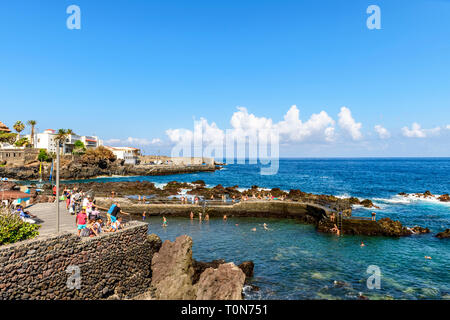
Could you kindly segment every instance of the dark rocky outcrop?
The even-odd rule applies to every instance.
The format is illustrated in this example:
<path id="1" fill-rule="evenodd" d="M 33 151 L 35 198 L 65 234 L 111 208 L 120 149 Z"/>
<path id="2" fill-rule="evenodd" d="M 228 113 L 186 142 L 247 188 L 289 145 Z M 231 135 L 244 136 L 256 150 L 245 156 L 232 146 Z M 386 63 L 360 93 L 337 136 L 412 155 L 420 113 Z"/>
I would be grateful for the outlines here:
<path id="1" fill-rule="evenodd" d="M 437 234 L 436 237 L 441 239 L 450 238 L 450 229 L 446 229 L 446 230 Z"/>
<path id="2" fill-rule="evenodd" d="M 194 274 L 192 254 L 192 239 L 184 235 L 179 237 L 173 242 L 167 240 L 163 243 L 159 252 L 154 255 L 152 261 L 152 280 L 151 285 L 155 299 L 162 300 L 194 300 L 196 296 L 193 285 L 192 280 Z"/>
<path id="3" fill-rule="evenodd" d="M 241 299 L 244 282 L 246 277 L 243 271 L 238 267 L 232 263 L 227 263 L 223 260 L 217 260 L 207 263 L 194 261 L 192 258 L 192 239 L 188 236 L 184 235 L 179 237 L 173 242 L 167 240 L 163 243 L 159 252 L 154 254 L 152 261 L 152 277 L 151 288 L 148 295 L 142 297 L 143 299 L 182 300 L 190 300 L 195 299 L 202 300 Z M 250 268 L 247 264 L 246 269 Z"/>
<path id="4" fill-rule="evenodd" d="M 411 228 L 411 231 L 415 234 L 424 234 L 429 233 L 431 232 L 429 228 L 426 228 L 418 226 L 415 226 Z"/>
<path id="5" fill-rule="evenodd" d="M 344 219 L 342 222 L 342 234 L 358 235 L 379 236 L 400 237 L 405 236 L 409 236 L 413 234 L 421 234 L 430 232 L 430 229 L 417 226 L 413 228 L 408 228 L 402 225 L 400 221 L 394 221 L 389 218 L 384 218 L 377 221 L 374 221 L 366 219 Z M 318 224 L 317 231 L 328 233 L 333 233 L 332 230 L 336 223 L 331 221 L 328 219 L 323 219 Z"/>
<path id="6" fill-rule="evenodd" d="M 101 176 L 111 176 L 115 175 L 126 176 L 143 176 L 166 175 L 185 173 L 192 173 L 206 171 L 214 171 L 218 168 L 214 166 L 204 165 L 192 165 L 188 166 L 180 165 L 155 166 L 147 165 L 126 165 L 119 161 L 93 160 L 93 162 L 84 162 L 80 160 L 62 160 L 60 175 L 61 179 L 89 179 Z M 0 177 L 5 177 L 13 179 L 28 181 L 31 180 L 36 180 L 40 178 L 38 161 L 24 166 L 8 166 L 0 167 Z M 48 180 L 50 173 L 50 164 L 46 163 L 42 171 L 42 179 Z"/>
<path id="7" fill-rule="evenodd" d="M 439 201 L 444 202 L 450 202 L 450 198 L 449 194 L 445 194 L 443 195 L 442 195 L 439 197 L 438 198 Z"/>

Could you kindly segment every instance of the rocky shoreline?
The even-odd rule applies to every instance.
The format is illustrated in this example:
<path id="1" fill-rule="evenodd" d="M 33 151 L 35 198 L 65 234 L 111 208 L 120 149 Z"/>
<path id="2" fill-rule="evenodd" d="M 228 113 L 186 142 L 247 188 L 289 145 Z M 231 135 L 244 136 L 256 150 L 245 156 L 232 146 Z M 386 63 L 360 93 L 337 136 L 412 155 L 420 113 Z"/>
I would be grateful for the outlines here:
<path id="1" fill-rule="evenodd" d="M 91 179 L 104 176 L 147 176 L 168 175 L 203 172 L 213 172 L 221 167 L 218 166 L 206 165 L 127 165 L 119 163 L 108 164 L 104 166 L 100 165 L 89 165 L 79 162 L 69 162 L 62 165 L 60 171 L 60 178 L 63 180 L 76 180 Z M 8 166 L 0 167 L 0 177 L 5 178 L 22 181 L 35 181 L 41 178 L 39 171 L 39 162 L 22 166 Z M 49 180 L 51 168 L 49 164 L 45 164 L 42 173 L 42 178 L 45 182 Z"/>
<path id="2" fill-rule="evenodd" d="M 115 195 L 114 201 L 120 203 L 123 211 L 140 216 L 145 211 L 148 216 L 159 215 L 189 217 L 190 212 L 196 213 L 206 210 L 211 217 L 222 217 L 226 215 L 230 217 L 261 217 L 292 218 L 310 224 L 314 224 L 319 232 L 334 233 L 337 224 L 336 213 L 341 212 L 343 216 L 342 223 L 342 233 L 352 235 L 384 236 L 399 237 L 430 233 L 428 228 L 420 226 L 407 227 L 402 225 L 400 221 L 394 221 L 387 217 L 376 221 L 365 218 L 352 216 L 352 205 L 362 205 L 369 208 L 377 207 L 369 199 L 361 200 L 354 198 L 343 199 L 330 195 L 320 195 L 302 192 L 301 190 L 292 190 L 286 192 L 276 188 L 265 190 L 256 186 L 240 191 L 238 186 L 226 187 L 220 185 L 208 188 L 203 180 L 198 180 L 191 183 L 172 181 L 161 188 L 156 187 L 154 183 L 148 181 L 118 182 L 108 182 L 104 183 L 94 182 L 80 182 L 62 185 L 70 189 L 77 188 L 94 196 L 99 206 L 106 208 L 112 204 L 111 193 Z M 183 191 L 190 195 L 200 196 L 209 201 L 204 209 L 200 204 L 187 203 L 183 204 L 178 200 L 168 201 L 168 197 L 179 195 Z M 39 194 L 32 188 L 30 196 L 34 202 L 44 202 L 53 201 L 51 195 L 53 186 L 46 184 L 43 188 L 44 192 Z M 236 200 L 249 199 L 226 204 L 221 201 L 223 195 Z M 146 202 L 128 196 L 147 196 Z M 448 237 L 444 230 L 438 237 L 443 239 Z M 9 188 L 14 188 L 15 183 L 9 183 Z M 427 191 L 423 196 L 430 196 Z M 269 194 L 272 198 L 266 198 Z"/>

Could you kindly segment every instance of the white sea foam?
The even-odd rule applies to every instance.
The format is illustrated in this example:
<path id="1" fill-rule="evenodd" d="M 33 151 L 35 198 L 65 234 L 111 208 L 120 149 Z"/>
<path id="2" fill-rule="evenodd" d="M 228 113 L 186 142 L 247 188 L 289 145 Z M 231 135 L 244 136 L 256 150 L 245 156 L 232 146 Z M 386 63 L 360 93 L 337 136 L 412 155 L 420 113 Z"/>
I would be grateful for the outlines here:
<path id="1" fill-rule="evenodd" d="M 408 194 L 404 196 L 400 195 L 395 195 L 390 198 L 374 198 L 373 200 L 378 202 L 390 204 L 411 204 L 423 202 L 425 203 L 438 204 L 443 205 L 450 206 L 450 202 L 443 202 L 438 199 L 441 195 L 436 195 L 424 197 L 425 196 L 419 196 L 415 194 Z"/>

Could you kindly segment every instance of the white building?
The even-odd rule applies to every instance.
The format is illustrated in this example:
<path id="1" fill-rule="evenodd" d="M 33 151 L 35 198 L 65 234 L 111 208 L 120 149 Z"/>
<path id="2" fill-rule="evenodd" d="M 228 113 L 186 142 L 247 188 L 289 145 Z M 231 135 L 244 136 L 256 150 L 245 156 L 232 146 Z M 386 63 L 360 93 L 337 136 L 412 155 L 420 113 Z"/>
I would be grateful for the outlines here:
<path id="1" fill-rule="evenodd" d="M 73 150 L 76 141 L 82 141 L 87 148 L 95 148 L 103 144 L 102 140 L 95 136 L 80 136 L 76 134 L 73 134 L 68 136 L 62 148 L 63 148 L 62 153 L 65 154 L 71 154 Z M 38 133 L 34 139 L 35 143 L 35 148 L 41 149 L 45 149 L 49 152 L 56 153 L 56 140 L 57 132 L 52 129 L 47 129 L 42 133 Z"/>
<path id="2" fill-rule="evenodd" d="M 113 152 L 117 159 L 121 159 L 125 160 L 125 164 L 133 164 L 133 165 L 137 164 L 137 162 L 139 158 L 140 153 L 140 149 L 129 147 L 114 147 L 106 146 L 104 147 Z"/>

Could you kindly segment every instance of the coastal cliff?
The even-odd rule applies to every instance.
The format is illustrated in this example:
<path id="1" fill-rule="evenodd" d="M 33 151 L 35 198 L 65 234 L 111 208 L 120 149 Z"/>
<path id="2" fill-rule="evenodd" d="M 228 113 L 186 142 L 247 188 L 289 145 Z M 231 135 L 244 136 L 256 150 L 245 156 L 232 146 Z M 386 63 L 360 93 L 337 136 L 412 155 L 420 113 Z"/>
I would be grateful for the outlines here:
<path id="1" fill-rule="evenodd" d="M 60 173 L 60 178 L 65 180 L 80 179 L 89 179 L 101 176 L 144 176 L 167 175 L 186 173 L 205 172 L 209 172 L 217 170 L 216 166 L 208 165 L 133 165 L 111 164 L 106 166 L 92 165 L 87 165 L 77 162 L 71 162 L 61 166 Z M 39 164 L 31 164 L 33 165 L 15 166 L 8 166 L 0 167 L 0 177 L 4 177 L 16 180 L 24 180 L 22 181 L 37 180 L 40 178 L 39 169 Z M 42 176 L 42 180 L 48 180 L 50 175 L 50 168 L 44 168 Z"/>

